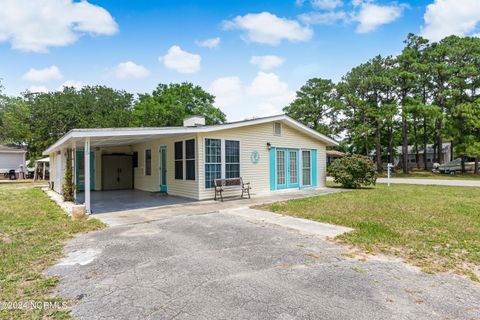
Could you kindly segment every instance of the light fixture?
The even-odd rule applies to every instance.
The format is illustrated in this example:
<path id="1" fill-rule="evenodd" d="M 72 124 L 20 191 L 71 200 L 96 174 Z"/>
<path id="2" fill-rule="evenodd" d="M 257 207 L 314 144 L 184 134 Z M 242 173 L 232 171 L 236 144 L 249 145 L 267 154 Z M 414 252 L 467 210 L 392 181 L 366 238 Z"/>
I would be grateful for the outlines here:
<path id="1" fill-rule="evenodd" d="M 272 147 L 270 142 L 267 142 L 267 149 L 270 150 L 271 150 Z"/>

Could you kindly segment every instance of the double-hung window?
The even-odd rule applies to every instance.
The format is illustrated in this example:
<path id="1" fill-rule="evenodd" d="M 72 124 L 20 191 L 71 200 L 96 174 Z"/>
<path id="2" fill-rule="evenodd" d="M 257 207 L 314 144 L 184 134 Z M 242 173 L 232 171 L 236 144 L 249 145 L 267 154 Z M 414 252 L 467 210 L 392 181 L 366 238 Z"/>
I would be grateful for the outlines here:
<path id="1" fill-rule="evenodd" d="M 306 186 L 310 186 L 311 184 L 311 151 L 307 150 L 302 150 L 302 185 Z"/>
<path id="2" fill-rule="evenodd" d="M 196 168 L 195 151 L 195 139 L 188 139 L 190 140 L 178 141 L 174 143 L 175 179 L 180 180 L 188 180 L 196 180 L 196 173 L 195 166 Z"/>
<path id="3" fill-rule="evenodd" d="M 145 152 L 145 176 L 150 176 L 151 174 L 151 149 L 146 149 Z"/>
<path id="4" fill-rule="evenodd" d="M 195 170 L 195 139 L 185 140 L 185 156 L 186 176 L 186 180 L 195 180 L 195 175 L 196 177 Z"/>
<path id="5" fill-rule="evenodd" d="M 221 139 L 210 139 L 206 138 L 205 141 L 205 188 L 212 188 L 214 179 L 218 179 L 221 178 L 222 157 L 221 146 Z"/>
<path id="6" fill-rule="evenodd" d="M 236 178 L 240 177 L 240 142 L 232 140 L 225 140 L 225 178 Z"/>
<path id="7" fill-rule="evenodd" d="M 174 150 L 175 170 L 175 179 L 183 180 L 183 141 L 179 141 L 174 143 Z"/>

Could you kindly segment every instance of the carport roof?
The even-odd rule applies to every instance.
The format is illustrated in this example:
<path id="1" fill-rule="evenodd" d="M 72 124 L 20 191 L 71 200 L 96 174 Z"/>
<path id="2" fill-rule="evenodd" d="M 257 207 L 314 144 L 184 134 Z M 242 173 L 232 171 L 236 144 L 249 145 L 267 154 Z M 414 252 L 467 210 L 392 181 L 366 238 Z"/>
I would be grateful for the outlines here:
<path id="1" fill-rule="evenodd" d="M 202 133 L 230 129 L 264 123 L 274 121 L 279 121 L 296 128 L 306 134 L 330 146 L 335 145 L 339 145 L 337 141 L 310 128 L 291 118 L 283 114 L 279 115 L 259 118 L 216 125 L 185 127 L 148 127 L 126 128 L 104 128 L 82 129 L 74 129 L 70 131 L 43 152 L 44 156 L 54 152 L 70 147 L 78 142 L 82 143 L 85 138 L 90 138 L 90 143 L 92 147 L 96 147 L 122 145 L 130 145 L 139 143 L 156 138 L 192 133 Z"/>

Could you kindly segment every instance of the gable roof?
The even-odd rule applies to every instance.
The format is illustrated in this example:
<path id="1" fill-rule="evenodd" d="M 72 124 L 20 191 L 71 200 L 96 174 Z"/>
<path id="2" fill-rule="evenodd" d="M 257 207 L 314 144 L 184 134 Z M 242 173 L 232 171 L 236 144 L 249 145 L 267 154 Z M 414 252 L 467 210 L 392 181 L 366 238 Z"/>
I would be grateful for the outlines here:
<path id="1" fill-rule="evenodd" d="M 148 127 L 126 128 L 104 128 L 82 129 L 74 129 L 70 131 L 44 151 L 43 154 L 47 155 L 69 146 L 76 141 L 83 141 L 83 138 L 94 138 L 98 140 L 104 140 L 104 146 L 110 145 L 123 144 L 134 144 L 143 142 L 148 139 L 158 138 L 164 136 L 169 136 L 192 133 L 203 133 L 224 130 L 260 124 L 275 121 L 279 121 L 297 129 L 307 135 L 326 144 L 328 146 L 334 146 L 339 145 L 337 141 L 306 126 L 286 115 L 283 114 L 279 115 L 239 121 L 216 125 L 212 125 L 189 127 Z"/>

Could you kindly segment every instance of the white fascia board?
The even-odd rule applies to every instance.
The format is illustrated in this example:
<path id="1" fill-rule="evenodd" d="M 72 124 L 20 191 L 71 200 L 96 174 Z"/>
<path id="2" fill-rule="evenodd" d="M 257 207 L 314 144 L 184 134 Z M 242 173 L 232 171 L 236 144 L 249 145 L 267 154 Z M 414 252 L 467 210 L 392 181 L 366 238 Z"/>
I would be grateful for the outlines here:
<path id="1" fill-rule="evenodd" d="M 72 130 L 44 151 L 43 154 L 48 155 L 68 143 L 79 138 L 111 137 L 134 136 L 146 136 L 159 135 L 157 136 L 167 135 L 193 133 L 204 133 L 260 124 L 275 121 L 284 121 L 306 133 L 312 137 L 317 139 L 327 144 L 327 146 L 334 146 L 339 145 L 337 141 L 322 134 L 285 115 L 273 116 L 219 125 L 194 127 L 158 128 L 122 128 L 100 129 L 76 129 Z"/>

